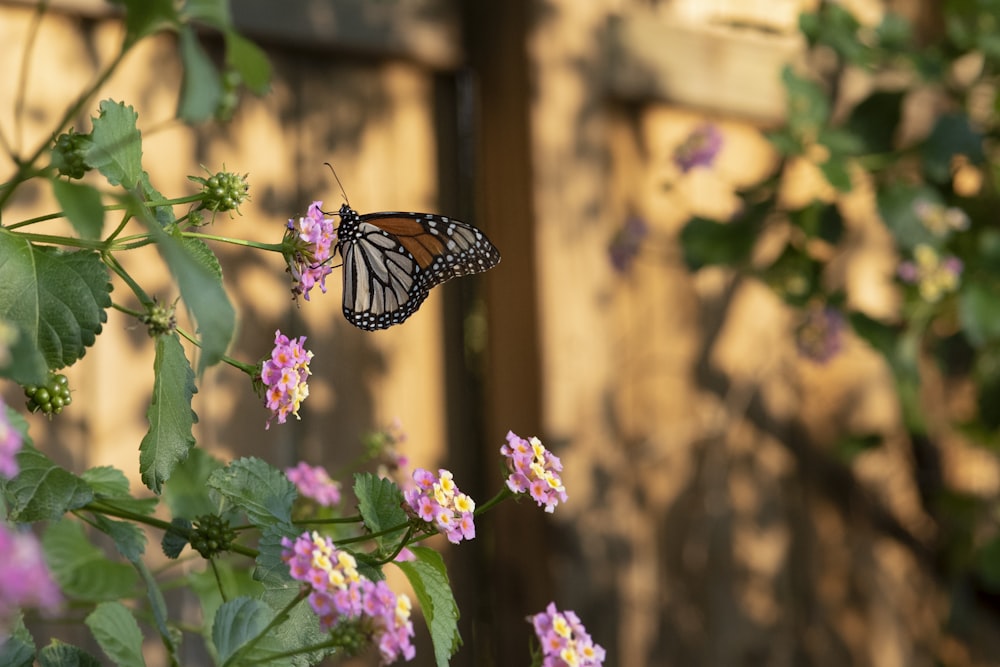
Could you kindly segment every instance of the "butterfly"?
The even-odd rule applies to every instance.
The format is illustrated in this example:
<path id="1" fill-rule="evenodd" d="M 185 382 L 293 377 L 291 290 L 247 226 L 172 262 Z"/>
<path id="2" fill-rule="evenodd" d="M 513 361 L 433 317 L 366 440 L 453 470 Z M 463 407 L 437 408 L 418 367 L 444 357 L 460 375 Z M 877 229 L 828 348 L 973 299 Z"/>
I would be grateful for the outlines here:
<path id="1" fill-rule="evenodd" d="M 500 263 L 500 253 L 483 232 L 471 225 L 438 214 L 405 212 L 381 212 L 360 214 L 345 203 L 339 210 L 340 224 L 337 230 L 337 248 L 343 260 L 343 313 L 349 322 L 361 329 L 369 331 L 384 329 L 403 322 L 419 308 L 432 288 L 452 278 L 486 271 Z"/>

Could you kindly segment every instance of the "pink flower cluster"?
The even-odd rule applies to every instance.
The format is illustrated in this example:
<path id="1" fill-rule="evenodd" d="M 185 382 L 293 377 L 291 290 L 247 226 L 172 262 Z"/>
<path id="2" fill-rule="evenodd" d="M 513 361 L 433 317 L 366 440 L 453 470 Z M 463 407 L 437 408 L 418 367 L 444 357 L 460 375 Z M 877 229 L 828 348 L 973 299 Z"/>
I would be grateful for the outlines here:
<path id="1" fill-rule="evenodd" d="M 440 532 L 446 536 L 451 543 L 458 543 L 463 539 L 473 539 L 475 535 L 474 517 L 475 503 L 472 498 L 460 492 L 453 480 L 452 472 L 440 468 L 438 476 L 425 469 L 419 468 L 413 472 L 414 487 L 403 492 L 406 503 L 416 516 L 428 523 L 435 524 Z"/>
<path id="2" fill-rule="evenodd" d="M 287 223 L 286 239 L 292 240 L 292 249 L 286 260 L 293 282 L 292 291 L 295 296 L 302 294 L 308 302 L 310 290 L 318 283 L 322 292 L 326 292 L 325 278 L 333 271 L 329 261 L 333 256 L 336 233 L 333 220 L 324 217 L 321 201 L 315 201 L 309 206 L 306 217 L 300 217 L 297 222 L 291 218 Z"/>
<path id="3" fill-rule="evenodd" d="M 15 456 L 22 449 L 22 435 L 9 421 L 6 404 L 0 398 L 0 476 L 11 478 L 15 477 L 20 470 Z"/>
<path id="4" fill-rule="evenodd" d="M 25 607 L 35 607 L 46 612 L 56 612 L 62 603 L 62 594 L 53 579 L 44 560 L 41 545 L 33 533 L 13 530 L 8 524 L 0 523 L 0 554 L 3 554 L 3 561 L 0 565 L 0 644 L 7 631 L 7 625 L 18 609 Z"/>
<path id="5" fill-rule="evenodd" d="M 301 496 L 312 499 L 321 506 L 330 507 L 337 505 L 341 501 L 340 484 L 332 479 L 324 468 L 320 466 L 311 466 L 302 460 L 293 468 L 285 469 L 286 476 L 296 487 Z"/>
<path id="6" fill-rule="evenodd" d="M 322 628 L 331 629 L 341 620 L 355 622 L 378 646 L 383 664 L 388 664 L 402 657 L 409 662 L 415 655 L 415 649 L 410 642 L 414 632 L 410 618 L 411 602 L 405 594 L 396 595 L 384 581 L 374 582 L 359 575 L 355 558 L 348 552 L 337 549 L 330 538 L 306 531 L 293 541 L 287 537 L 282 539 L 283 552 L 282 560 L 289 565 L 292 578 L 309 585 L 312 589 L 308 597 L 309 604 L 318 617 Z"/>
<path id="7" fill-rule="evenodd" d="M 272 418 L 277 417 L 279 423 L 285 423 L 289 412 L 298 418 L 298 411 L 302 402 L 309 394 L 307 379 L 310 374 L 309 364 L 314 354 L 304 348 L 305 335 L 293 340 L 284 335 L 278 330 L 275 335 L 275 345 L 270 358 L 262 364 L 261 379 L 266 388 L 265 393 L 266 406 L 273 412 L 267 423 L 268 429 Z"/>
<path id="8" fill-rule="evenodd" d="M 605 650 L 599 645 L 594 643 L 576 614 L 572 611 L 559 612 L 554 603 L 550 603 L 544 612 L 539 613 L 530 618 L 542 648 L 543 658 L 542 667 L 595 667 L 603 664 L 605 657 Z"/>
<path id="9" fill-rule="evenodd" d="M 528 493 L 540 506 L 544 506 L 546 512 L 551 513 L 560 502 L 565 502 L 568 498 L 565 488 L 559 474 L 563 469 L 559 458 L 547 450 L 537 437 L 532 437 L 528 441 L 511 432 L 506 435 L 507 443 L 501 447 L 501 454 L 507 458 L 507 466 L 511 473 L 507 479 L 507 488 L 516 493 Z"/>
<path id="10" fill-rule="evenodd" d="M 723 144 L 723 136 L 717 127 L 710 123 L 703 123 L 694 129 L 688 136 L 676 149 L 673 157 L 676 165 L 681 171 L 685 173 L 699 166 L 711 167 Z"/>

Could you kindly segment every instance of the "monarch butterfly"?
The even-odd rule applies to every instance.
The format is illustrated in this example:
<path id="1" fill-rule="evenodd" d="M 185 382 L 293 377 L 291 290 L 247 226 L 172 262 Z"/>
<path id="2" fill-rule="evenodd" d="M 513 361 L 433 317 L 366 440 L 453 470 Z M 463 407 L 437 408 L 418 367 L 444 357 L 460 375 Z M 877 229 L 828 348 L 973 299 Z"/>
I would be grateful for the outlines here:
<path id="1" fill-rule="evenodd" d="M 417 310 L 433 287 L 453 278 L 486 271 L 500 263 L 500 253 L 483 232 L 469 224 L 436 214 L 405 212 L 382 212 L 359 214 L 346 203 L 338 210 L 341 221 L 337 231 L 337 248 L 343 260 L 343 313 L 348 321 L 359 328 L 370 331 L 386 328 L 403 322 Z"/>

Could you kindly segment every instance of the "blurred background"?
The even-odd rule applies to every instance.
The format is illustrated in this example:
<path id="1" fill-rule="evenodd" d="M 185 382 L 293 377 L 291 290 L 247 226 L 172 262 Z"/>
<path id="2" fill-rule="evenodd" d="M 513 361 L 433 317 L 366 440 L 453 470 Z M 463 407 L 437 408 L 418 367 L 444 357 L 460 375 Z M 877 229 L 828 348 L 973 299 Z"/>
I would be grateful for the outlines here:
<path id="1" fill-rule="evenodd" d="M 244 97 L 230 120 L 189 127 L 174 120 L 182 70 L 170 35 L 142 42 L 99 94 L 135 106 L 144 140 L 143 164 L 159 190 L 173 197 L 198 190 L 186 177 L 225 168 L 248 175 L 252 197 L 239 216 L 220 216 L 211 231 L 276 244 L 286 223 L 318 199 L 332 212 L 347 198 L 356 210 L 440 211 L 486 230 L 504 258 L 496 270 L 440 287 L 407 323 L 376 334 L 356 330 L 341 317 L 339 271 L 332 275 L 328 293 L 295 306 L 280 256 L 225 247 L 218 249 L 241 325 L 232 356 L 252 363 L 269 353 L 275 330 L 308 337 L 313 373 L 301 420 L 263 430 L 268 414 L 243 375 L 221 365 L 207 371 L 195 400 L 198 445 L 224 459 L 255 455 L 283 468 L 302 460 L 341 471 L 361 455 L 366 434 L 391 427 L 406 432 L 400 448 L 414 466 L 450 468 L 462 489 L 484 502 L 503 484 L 498 452 L 507 431 L 537 436 L 563 460 L 569 501 L 550 516 L 530 502 L 507 503 L 477 521 L 477 540 L 445 551 L 462 615 L 463 646 L 453 665 L 527 665 L 529 616 L 551 601 L 577 612 L 614 666 L 842 665 L 907 666 L 1000 664 L 1000 597 L 973 572 L 972 546 L 995 534 L 997 512 L 984 510 L 962 540 L 942 541 L 942 517 L 929 509 L 927 485 L 988 505 L 1000 490 L 995 452 L 950 434 L 919 450 L 905 421 L 893 370 L 869 343 L 845 332 L 835 355 L 821 363 L 800 353 L 798 315 L 769 285 L 724 265 L 692 270 L 679 237 L 691 217 L 729 221 L 749 205 L 738 194 L 781 172 L 780 200 L 787 211 L 818 201 L 836 206 L 846 231 L 831 267 L 851 308 L 875 319 L 891 319 L 900 309 L 896 248 L 879 220 L 873 188 L 860 180 L 848 192 L 832 186 L 814 160 L 786 161 L 765 134 L 790 122 L 782 68 L 824 68 L 799 26 L 799 13 L 818 10 L 820 2 L 801 0 L 468 0 L 233 0 L 235 24 L 266 51 L 274 69 L 270 94 Z M 103 463 L 123 468 L 138 490 L 137 447 L 145 431 L 153 352 L 145 328 L 112 310 L 104 332 L 82 362 L 67 370 L 75 402 L 57 421 L 31 416 L 32 435 L 41 449 L 74 472 Z M 101 0 L 51 0 L 31 58 L 19 141 L 34 147 L 119 47 L 124 29 L 112 6 Z M 891 10 L 907 18 L 925 44 L 941 33 L 941 3 L 924 0 L 846 0 L 838 4 L 857 20 L 859 40 Z M 0 1 L 0 101 L 12 99 L 36 2 Z M 177 296 L 153 251 L 126 258 L 131 271 L 163 301 Z M 693 132 L 709 126 L 719 150 L 704 168 L 686 169 L 674 158 Z M 19 220 L 55 210 L 49 191 L 24 188 L 6 214 Z M 838 91 L 848 107 L 871 90 L 874 74 L 859 67 Z M 929 95 L 912 99 L 907 112 L 916 134 L 940 107 Z M 850 433 L 874 436 L 879 444 L 846 454 L 841 444 Z M 426 632 L 418 623 L 416 666 L 433 664 Z M 221 60 L 222 39 L 205 31 L 201 46 Z M 928 404 L 952 406 L 954 395 L 931 388 Z M 0 125 L 16 127 L 13 105 L 2 103 Z M 75 122 L 86 132 L 97 104 Z M 768 257 L 766 238 L 753 251 Z M 324 163 L 334 165 L 343 193 Z"/>

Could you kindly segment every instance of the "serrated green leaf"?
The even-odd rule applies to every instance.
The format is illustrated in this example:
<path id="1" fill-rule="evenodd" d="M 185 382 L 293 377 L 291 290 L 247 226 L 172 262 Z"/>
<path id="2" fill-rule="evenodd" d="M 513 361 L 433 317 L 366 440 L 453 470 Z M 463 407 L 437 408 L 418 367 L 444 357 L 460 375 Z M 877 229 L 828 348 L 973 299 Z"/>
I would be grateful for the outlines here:
<path id="1" fill-rule="evenodd" d="M 102 466 L 89 469 L 81 474 L 81 478 L 88 483 L 94 492 L 96 498 L 115 508 L 146 515 L 152 514 L 158 502 L 156 498 L 135 498 L 130 493 L 128 480 L 122 471 L 110 466 Z"/>
<path id="2" fill-rule="evenodd" d="M 88 166 L 99 170 L 113 187 L 119 185 L 130 190 L 138 185 L 142 172 L 141 162 L 142 156 L 141 135 L 136 125 L 138 115 L 131 106 L 105 99 L 99 106 L 99 117 L 93 119 L 92 143 L 85 153 L 85 160 Z"/>
<path id="3" fill-rule="evenodd" d="M 191 256 L 214 275 L 221 280 L 223 276 L 221 264 L 218 258 L 209 245 L 202 240 L 196 238 L 184 237 L 182 243 Z"/>
<path id="4" fill-rule="evenodd" d="M 54 194 L 61 208 L 76 231 L 84 239 L 97 239 L 101 237 L 104 220 L 104 209 L 100 193 L 97 189 L 87 184 L 59 179 L 51 180 Z"/>
<path id="5" fill-rule="evenodd" d="M 184 460 L 195 443 L 192 429 L 198 418 L 191 407 L 192 397 L 197 391 L 194 381 L 194 375 L 177 334 L 158 336 L 155 343 L 154 384 L 151 401 L 147 414 L 150 428 L 140 444 L 140 472 L 143 483 L 155 493 L 160 494 L 164 482 L 168 479 L 179 462 Z"/>
<path id="6" fill-rule="evenodd" d="M 0 228 L 0 318 L 14 323 L 43 355 L 49 368 L 54 370 L 71 365 L 84 355 L 87 347 L 93 344 L 107 318 L 105 310 L 111 305 L 109 276 L 97 253 L 86 251 L 64 253 L 51 248 L 35 246 L 20 236 Z"/>
<path id="7" fill-rule="evenodd" d="M 402 507 L 404 500 L 402 493 L 397 485 L 388 479 L 378 477 L 370 473 L 360 473 L 355 475 L 354 492 L 358 500 L 360 512 L 368 529 L 374 534 L 407 523 L 408 517 Z M 394 548 L 404 533 L 405 528 L 393 533 L 375 538 L 380 548 Z"/>
<path id="8" fill-rule="evenodd" d="M 151 184 L 148 173 L 143 171 L 140 181 L 140 188 L 143 196 L 143 200 L 147 202 L 153 214 L 153 219 L 162 228 L 166 228 L 176 222 L 176 217 L 173 211 L 173 207 L 169 205 L 157 205 L 158 202 L 164 202 L 168 200 L 157 190 Z"/>
<path id="9" fill-rule="evenodd" d="M 184 72 L 177 113 L 178 118 L 188 123 L 199 123 L 212 117 L 222 96 L 222 88 L 220 76 L 213 62 L 202 48 L 192 27 L 186 25 L 180 31 L 179 51 Z"/>
<path id="10" fill-rule="evenodd" d="M 5 486 L 6 495 L 9 506 L 9 519 L 19 522 L 30 522 L 49 519 L 59 519 L 68 511 L 82 507 L 93 500 L 93 491 L 84 481 L 54 463 L 29 443 L 25 443 L 16 457 L 20 472 L 14 479 L 8 481 Z"/>
<path id="11" fill-rule="evenodd" d="M 169 558 L 176 559 L 188 544 L 189 540 L 182 535 L 171 531 L 166 531 L 161 541 L 161 548 L 164 554 Z M 188 531 L 192 528 L 192 522 L 188 519 L 181 517 L 175 517 L 171 520 L 170 524 Z"/>
<path id="12" fill-rule="evenodd" d="M 447 667 L 451 656 L 455 654 L 462 642 L 457 626 L 459 611 L 453 595 L 443 558 L 435 550 L 424 547 L 411 547 L 416 560 L 395 563 L 410 581 L 428 627 L 433 642 L 436 664 L 440 667 Z"/>
<path id="13" fill-rule="evenodd" d="M 119 667 L 144 667 L 145 663 L 142 652 L 143 636 L 137 623 L 129 609 L 119 602 L 101 602 L 85 620 L 86 624 L 106 655 Z"/>
<path id="14" fill-rule="evenodd" d="M 11 667 L 31 667 L 34 663 L 36 648 L 33 637 L 24 625 L 22 613 L 18 612 L 9 621 L 5 637 L 0 643 L 0 665 Z"/>
<path id="15" fill-rule="evenodd" d="M 271 66 L 264 51 L 242 36 L 232 30 L 225 32 L 226 48 L 226 63 L 237 70 L 249 90 L 258 95 L 264 95 L 270 87 L 271 73 Z"/>
<path id="16" fill-rule="evenodd" d="M 216 612 L 212 633 L 212 639 L 218 653 L 220 664 L 225 665 L 245 645 L 263 631 L 273 616 L 272 611 L 263 601 L 246 597 L 239 597 L 221 605 Z M 259 650 L 267 639 L 256 646 L 254 650 Z"/>
<path id="17" fill-rule="evenodd" d="M 118 600 L 134 594 L 137 581 L 136 573 L 129 565 L 110 561 L 101 550 L 91 543 L 80 524 L 67 519 L 50 523 L 43 537 L 42 542 L 46 561 L 57 583 L 66 595 L 85 600 Z"/>
<path id="18" fill-rule="evenodd" d="M 53 639 L 51 643 L 39 652 L 38 661 L 40 667 L 101 667 L 100 663 L 94 656 L 75 646 L 63 643 L 58 640 Z"/>
<path id="19" fill-rule="evenodd" d="M 208 486 L 214 489 L 233 507 L 246 513 L 251 523 L 260 528 L 276 525 L 291 525 L 291 510 L 296 494 L 295 487 L 280 470 L 257 458 L 240 458 L 226 467 L 213 472 L 208 479 Z"/>
<path id="20" fill-rule="evenodd" d="M 48 372 L 48 365 L 43 355 L 36 345 L 34 340 L 18 323 L 0 318 L 0 349 L 6 348 L 6 359 L 0 354 L 0 377 L 8 378 L 22 385 L 40 385 L 45 383 Z"/>
<path id="21" fill-rule="evenodd" d="M 144 553 L 147 540 L 145 533 L 135 524 L 123 521 L 112 520 L 102 515 L 96 515 L 93 520 L 94 526 L 98 529 L 111 537 L 119 553 L 126 558 L 132 561 L 139 559 Z"/>
<path id="22" fill-rule="evenodd" d="M 174 517 L 184 517 L 192 519 L 200 515 L 216 513 L 220 508 L 210 497 L 207 481 L 213 471 L 222 467 L 223 463 L 197 447 L 191 450 L 188 458 L 176 467 L 169 481 L 164 488 L 163 498 Z"/>
<path id="23" fill-rule="evenodd" d="M 178 284 L 182 298 L 196 320 L 201 340 L 201 356 L 198 366 L 199 375 L 208 367 L 222 360 L 235 332 L 235 311 L 223 287 L 221 280 L 188 251 L 184 244 L 168 234 L 151 220 L 149 211 L 144 207 L 139 213 L 157 244 L 160 253 Z"/>
<path id="24" fill-rule="evenodd" d="M 294 540 L 303 531 L 290 524 L 273 524 L 263 528 L 257 545 L 258 554 L 255 560 L 256 564 L 253 574 L 254 579 L 272 584 L 285 585 L 292 587 L 289 577 L 287 564 L 281 558 L 284 549 L 281 544 L 282 538 L 286 537 Z"/>
<path id="25" fill-rule="evenodd" d="M 274 644 L 286 650 L 302 650 L 308 647 L 323 646 L 325 640 L 329 640 L 329 632 L 320 629 L 317 616 L 308 604 L 297 604 L 288 612 L 286 618 L 272 630 Z M 271 608 L 273 615 L 287 610 L 290 603 L 299 593 L 299 587 L 290 585 L 286 588 L 273 588 L 265 591 L 260 598 Z M 338 650 L 328 646 L 298 654 L 289 658 L 286 664 L 292 667 L 305 667 L 318 664 L 327 656 L 335 654 Z M 292 580 L 285 580 L 290 584 Z"/>

